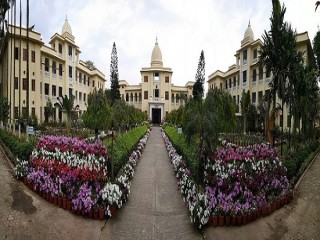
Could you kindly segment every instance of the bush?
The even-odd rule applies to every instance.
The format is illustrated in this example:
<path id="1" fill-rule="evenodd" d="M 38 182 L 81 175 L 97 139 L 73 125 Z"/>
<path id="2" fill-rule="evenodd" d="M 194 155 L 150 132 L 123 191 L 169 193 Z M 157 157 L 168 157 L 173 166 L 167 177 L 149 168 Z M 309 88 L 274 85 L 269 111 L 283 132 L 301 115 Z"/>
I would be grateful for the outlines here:
<path id="1" fill-rule="evenodd" d="M 114 170 L 114 176 L 116 176 L 118 172 L 122 167 L 128 160 L 129 156 L 131 153 L 135 148 L 139 141 L 146 133 L 148 129 L 149 128 L 145 125 L 138 127 L 128 132 L 121 136 L 117 137 L 113 144 L 113 150 L 112 147 L 112 143 L 109 143 L 107 148 L 108 148 L 111 157 L 113 162 Z"/>
<path id="2" fill-rule="evenodd" d="M 284 159 L 283 163 L 287 170 L 288 179 L 294 184 L 298 181 L 299 178 L 305 170 L 306 168 L 314 157 L 319 147 L 319 143 L 320 142 L 316 141 L 312 143 L 302 149 L 299 149 L 299 151 L 290 154 Z"/>
<path id="3" fill-rule="evenodd" d="M 11 134 L 3 130 L 0 130 L 0 138 L 4 145 L 8 148 L 15 158 L 18 158 L 22 160 L 28 160 L 30 155 L 31 155 L 32 151 L 35 146 L 35 144 L 30 142 L 23 141 L 19 139 Z"/>
<path id="4" fill-rule="evenodd" d="M 165 126 L 164 130 L 175 148 L 177 149 L 178 153 L 182 155 L 185 159 L 188 168 L 190 169 L 191 173 L 193 179 L 197 179 L 197 165 L 199 157 L 198 152 L 198 144 L 194 141 L 192 139 L 190 143 L 188 143 L 184 135 L 182 134 L 178 134 L 178 132 L 176 128 L 168 126 Z"/>

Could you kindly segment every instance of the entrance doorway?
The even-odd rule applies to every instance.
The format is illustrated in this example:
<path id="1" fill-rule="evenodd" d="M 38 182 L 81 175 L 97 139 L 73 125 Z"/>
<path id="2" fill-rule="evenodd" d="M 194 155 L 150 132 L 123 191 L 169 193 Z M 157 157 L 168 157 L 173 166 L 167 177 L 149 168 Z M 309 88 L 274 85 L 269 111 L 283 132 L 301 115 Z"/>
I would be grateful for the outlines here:
<path id="1" fill-rule="evenodd" d="M 152 108 L 152 122 L 155 124 L 160 124 L 161 122 L 161 109 Z"/>

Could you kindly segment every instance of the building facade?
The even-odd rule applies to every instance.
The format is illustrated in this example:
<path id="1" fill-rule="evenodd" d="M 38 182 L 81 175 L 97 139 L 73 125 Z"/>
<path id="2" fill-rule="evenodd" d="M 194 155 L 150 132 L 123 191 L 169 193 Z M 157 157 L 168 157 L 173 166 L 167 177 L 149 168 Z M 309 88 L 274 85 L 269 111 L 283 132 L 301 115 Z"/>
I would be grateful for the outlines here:
<path id="1" fill-rule="evenodd" d="M 150 67 L 144 67 L 140 70 L 141 76 L 141 83 L 138 85 L 130 85 L 124 80 L 119 80 L 121 98 L 128 103 L 145 112 L 153 123 L 159 124 L 165 117 L 168 113 L 184 104 L 187 98 L 191 97 L 194 82 L 188 81 L 185 86 L 175 86 L 172 82 L 172 76 L 173 72 L 171 68 L 163 67 L 162 54 L 159 46 L 157 40 L 152 52 Z"/>
<path id="2" fill-rule="evenodd" d="M 238 107 L 239 111 L 236 115 L 241 116 L 240 111 L 241 99 L 243 91 L 250 91 L 250 100 L 253 105 L 258 106 L 263 100 L 265 96 L 268 96 L 270 90 L 269 85 L 272 76 L 272 72 L 266 72 L 266 68 L 260 68 L 258 63 L 259 59 L 259 51 L 263 45 L 263 42 L 259 39 L 254 39 L 254 35 L 250 23 L 249 24 L 245 32 L 244 37 L 241 42 L 241 48 L 235 52 L 236 63 L 230 66 L 226 72 L 218 70 L 208 76 L 208 89 L 217 88 L 229 92 L 232 97 L 234 102 Z M 311 43 L 307 32 L 296 34 L 296 50 L 303 52 L 304 64 L 308 65 L 312 58 L 313 59 Z M 276 120 L 278 125 L 281 125 L 279 121 L 283 121 L 284 130 L 289 130 L 293 120 L 291 117 L 291 123 L 289 120 L 289 111 L 285 106 L 284 110 L 278 115 Z M 279 99 L 276 100 L 280 103 Z"/>
<path id="3" fill-rule="evenodd" d="M 6 43 L 1 53 L 0 74 L 0 87 L 1 94 L 9 100 L 10 106 L 10 111 L 9 122 L 13 123 L 19 116 L 25 118 L 28 112 L 30 117 L 36 117 L 40 123 L 46 120 L 45 109 L 49 100 L 51 101 L 54 108 L 53 117 L 53 121 L 65 121 L 65 115 L 58 105 L 59 97 L 72 95 L 75 97 L 74 104 L 75 108 L 80 114 L 86 110 L 86 106 L 88 95 L 94 89 L 104 89 L 106 80 L 104 74 L 97 69 L 90 69 L 84 61 L 80 60 L 80 48 L 76 44 L 68 19 L 66 18 L 62 28 L 61 34 L 56 33 L 52 36 L 48 46 L 44 44 L 41 38 L 41 34 L 30 29 L 9 25 L 8 28 Z M 28 43 L 29 53 L 27 50 L 27 41 Z M 29 65 L 29 71 L 27 69 L 27 65 Z M 29 64 L 27 63 L 29 57 Z"/>

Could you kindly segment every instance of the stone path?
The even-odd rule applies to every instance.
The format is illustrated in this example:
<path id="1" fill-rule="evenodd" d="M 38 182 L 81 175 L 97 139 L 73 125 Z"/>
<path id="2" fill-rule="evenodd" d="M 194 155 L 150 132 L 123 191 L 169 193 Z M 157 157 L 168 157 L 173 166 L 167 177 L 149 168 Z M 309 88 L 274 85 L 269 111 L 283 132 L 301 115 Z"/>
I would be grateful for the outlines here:
<path id="1" fill-rule="evenodd" d="M 199 231 L 191 224 L 186 204 L 182 200 L 180 192 L 177 188 L 177 181 L 164 144 L 159 127 L 154 127 L 151 132 L 149 139 L 138 164 L 133 178 L 129 200 L 121 210 L 117 212 L 116 218 L 110 221 L 112 235 L 112 239 L 201 239 L 202 237 Z"/>

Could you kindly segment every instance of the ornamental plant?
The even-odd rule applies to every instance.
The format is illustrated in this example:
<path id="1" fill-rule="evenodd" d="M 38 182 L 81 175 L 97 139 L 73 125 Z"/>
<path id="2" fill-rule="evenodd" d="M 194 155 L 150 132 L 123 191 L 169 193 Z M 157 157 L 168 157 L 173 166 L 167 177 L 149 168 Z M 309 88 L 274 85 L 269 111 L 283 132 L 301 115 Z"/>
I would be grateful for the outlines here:
<path id="1" fill-rule="evenodd" d="M 17 163 L 15 167 L 14 168 L 14 173 L 17 179 L 23 178 L 23 177 L 27 176 L 27 175 L 29 171 L 29 165 L 28 161 L 24 160 L 19 160 L 21 159 L 17 158 Z"/>

